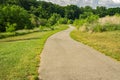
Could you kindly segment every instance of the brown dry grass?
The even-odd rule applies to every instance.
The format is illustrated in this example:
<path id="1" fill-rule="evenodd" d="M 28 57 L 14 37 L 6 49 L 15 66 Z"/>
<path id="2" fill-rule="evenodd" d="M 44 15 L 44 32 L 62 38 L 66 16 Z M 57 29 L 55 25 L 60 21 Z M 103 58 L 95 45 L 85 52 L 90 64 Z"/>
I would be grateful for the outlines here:
<path id="1" fill-rule="evenodd" d="M 85 32 L 81 32 L 77 30 L 75 30 L 71 33 L 71 37 L 76 40 L 83 43 L 88 45 L 105 54 L 106 55 L 111 57 L 119 61 L 120 61 L 120 44 L 119 46 L 120 42 L 120 31 L 112 31 L 108 32 L 96 33 L 92 33 L 92 34 Z"/>
<path id="2" fill-rule="evenodd" d="M 120 16 L 107 16 L 103 18 L 101 18 L 99 19 L 99 23 L 104 25 L 104 24 L 108 23 L 113 24 L 120 24 Z"/>

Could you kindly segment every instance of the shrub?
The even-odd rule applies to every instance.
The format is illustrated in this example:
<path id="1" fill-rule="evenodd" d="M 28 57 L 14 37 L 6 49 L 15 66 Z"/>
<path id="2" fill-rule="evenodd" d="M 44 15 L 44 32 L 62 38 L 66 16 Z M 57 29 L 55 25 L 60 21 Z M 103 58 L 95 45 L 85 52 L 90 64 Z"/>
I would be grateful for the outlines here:
<path id="1" fill-rule="evenodd" d="M 120 14 L 116 13 L 115 16 L 120 17 Z"/>
<path id="2" fill-rule="evenodd" d="M 78 28 L 76 29 L 78 29 L 83 26 L 86 22 L 86 20 L 84 19 L 78 20 L 80 19 L 76 19 L 73 24 Z"/>
<path id="3" fill-rule="evenodd" d="M 90 15 L 92 16 L 88 16 L 86 19 L 88 23 L 94 23 L 98 21 L 99 17 L 98 15 Z"/>
<path id="4" fill-rule="evenodd" d="M 34 27 L 38 27 L 38 25 L 39 25 L 37 16 L 33 15 L 35 14 L 30 14 L 30 19 L 31 23 Z"/>
<path id="5" fill-rule="evenodd" d="M 98 32 L 111 31 L 120 30 L 120 25 L 116 24 L 113 24 L 107 23 L 102 25 L 100 24 L 96 24 L 93 29 L 94 32 Z"/>
<path id="6" fill-rule="evenodd" d="M 61 18 L 56 22 L 59 24 L 67 24 L 68 20 L 67 18 Z"/>
<path id="7" fill-rule="evenodd" d="M 69 19 L 67 23 L 69 24 L 73 24 L 73 20 Z"/>
<path id="8" fill-rule="evenodd" d="M 39 24 L 42 26 L 46 26 L 48 22 L 47 19 L 39 19 Z"/>
<path id="9" fill-rule="evenodd" d="M 6 30 L 6 26 L 9 26 L 5 23 L 10 22 L 8 23 L 15 23 L 18 25 L 16 26 L 15 27 L 16 30 L 23 29 L 24 29 L 25 26 L 28 26 L 25 28 L 32 28 L 31 21 L 30 20 L 30 16 L 28 12 L 23 8 L 19 6 L 15 5 L 4 5 L 6 6 L 2 6 L 0 9 L 0 24 L 1 26 L 0 27 L 3 29 L 0 29 L 0 31 L 2 31 Z M 9 24 L 11 25 L 13 24 Z"/>
<path id="10" fill-rule="evenodd" d="M 107 32 L 108 31 L 120 30 L 120 25 L 119 24 L 115 24 L 105 23 L 107 24 L 103 25 Z"/>
<path id="11" fill-rule="evenodd" d="M 6 32 L 14 32 L 16 28 L 14 28 L 18 25 L 16 23 L 10 24 L 9 22 L 7 23 Z"/>
<path id="12" fill-rule="evenodd" d="M 51 30 L 54 30 L 53 24 L 54 26 L 61 17 L 59 14 L 54 13 L 48 20 L 48 22 L 47 26 L 51 28 Z"/>
<path id="13" fill-rule="evenodd" d="M 98 23 L 99 24 L 95 24 L 93 28 L 93 31 L 96 32 L 102 32 L 107 30 L 103 27 L 105 26 L 102 26 L 102 25 Z"/>
<path id="14" fill-rule="evenodd" d="M 43 31 L 44 28 L 45 27 L 40 25 L 39 27 L 40 31 Z"/>
<path id="15" fill-rule="evenodd" d="M 73 23 L 76 27 L 77 25 L 82 26 L 84 24 L 84 20 L 80 19 L 82 20 L 76 19 L 75 20 Z"/>
<path id="16" fill-rule="evenodd" d="M 84 12 L 84 13 L 79 15 L 79 19 L 85 19 L 90 16 L 94 14 L 91 12 Z"/>

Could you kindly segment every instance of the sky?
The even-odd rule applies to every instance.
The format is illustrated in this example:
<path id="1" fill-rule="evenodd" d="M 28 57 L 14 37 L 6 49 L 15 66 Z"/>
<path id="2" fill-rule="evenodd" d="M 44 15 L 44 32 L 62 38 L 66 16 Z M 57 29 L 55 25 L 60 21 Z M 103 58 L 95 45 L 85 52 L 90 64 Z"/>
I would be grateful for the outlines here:
<path id="1" fill-rule="evenodd" d="M 105 6 L 109 8 L 114 7 L 120 7 L 120 0 L 41 0 L 44 1 L 50 2 L 54 3 L 64 6 L 71 4 L 73 4 L 81 7 L 82 5 L 83 7 L 88 5 L 94 8 L 97 6 Z"/>
<path id="2" fill-rule="evenodd" d="M 116 3 L 120 3 L 120 0 L 111 0 Z"/>

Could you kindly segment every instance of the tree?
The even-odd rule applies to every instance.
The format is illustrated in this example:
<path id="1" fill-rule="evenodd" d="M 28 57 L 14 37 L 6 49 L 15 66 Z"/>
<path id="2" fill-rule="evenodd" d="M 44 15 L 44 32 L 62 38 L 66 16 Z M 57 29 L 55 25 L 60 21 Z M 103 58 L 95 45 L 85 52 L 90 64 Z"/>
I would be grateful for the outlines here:
<path id="1" fill-rule="evenodd" d="M 74 21 L 75 18 L 79 18 L 79 14 L 81 13 L 80 8 L 75 5 L 69 5 L 65 7 L 65 17 L 69 19 L 73 19 Z"/>
<path id="2" fill-rule="evenodd" d="M 79 19 L 85 19 L 90 16 L 94 14 L 91 12 L 84 12 L 84 13 L 79 15 Z"/>
<path id="3" fill-rule="evenodd" d="M 83 9 L 84 12 L 93 12 L 93 11 L 92 7 L 88 6 L 85 6 Z"/>
<path id="4" fill-rule="evenodd" d="M 7 6 L 2 6 L 0 10 L 0 17 L 1 15 L 0 22 L 0 29 L 1 27 L 0 31 L 5 31 L 5 27 L 7 26 L 7 23 L 11 24 L 15 24 L 14 23 L 18 26 L 14 26 L 17 28 L 15 28 L 16 30 L 21 29 L 28 28 L 32 28 L 32 27 L 31 23 L 29 19 L 30 19 L 30 16 L 27 11 L 19 6 L 13 5 L 5 5 Z"/>
<path id="5" fill-rule="evenodd" d="M 116 13 L 120 14 L 120 8 L 118 7 L 116 8 L 110 8 L 107 10 L 107 14 L 111 16 L 116 14 Z"/>
<path id="6" fill-rule="evenodd" d="M 95 12 L 95 14 L 99 15 L 99 17 L 105 17 L 107 15 L 107 11 L 106 7 L 101 6 L 101 7 L 98 6 Z"/>

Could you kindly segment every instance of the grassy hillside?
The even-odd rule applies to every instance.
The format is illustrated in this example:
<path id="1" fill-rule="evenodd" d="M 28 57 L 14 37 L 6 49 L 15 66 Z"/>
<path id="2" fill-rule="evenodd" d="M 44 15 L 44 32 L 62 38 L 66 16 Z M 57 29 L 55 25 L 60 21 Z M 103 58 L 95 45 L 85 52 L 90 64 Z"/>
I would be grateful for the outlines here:
<path id="1" fill-rule="evenodd" d="M 67 26 L 59 26 L 59 29 L 52 31 L 40 32 L 36 32 L 24 35 L 13 37 L 6 38 L 4 39 L 0 39 L 0 80 L 37 80 L 38 73 L 38 69 L 40 60 L 40 54 L 43 48 L 45 42 L 48 37 L 53 34 L 57 32 L 67 28 Z"/>
<path id="2" fill-rule="evenodd" d="M 120 17 L 118 16 L 111 16 L 113 17 L 106 16 L 108 17 L 100 18 L 99 21 L 100 26 L 94 26 L 95 22 L 92 26 L 92 24 L 90 24 L 90 27 L 94 27 L 92 28 L 96 29 L 97 32 L 92 32 L 94 31 L 90 32 L 88 29 L 88 31 L 84 31 L 84 32 L 79 29 L 80 30 L 75 30 L 71 33 L 71 37 L 76 40 L 92 47 L 108 56 L 109 56 L 119 61 L 120 61 L 120 44 L 119 46 L 120 42 Z"/>
<path id="3" fill-rule="evenodd" d="M 88 34 L 90 33 L 85 33 L 78 31 L 74 31 L 71 33 L 71 37 L 76 40 L 92 47 L 108 56 L 109 56 L 119 61 L 120 61 L 120 44 L 119 46 L 120 42 L 120 31 L 114 31 L 108 32 L 98 33 Z"/>

